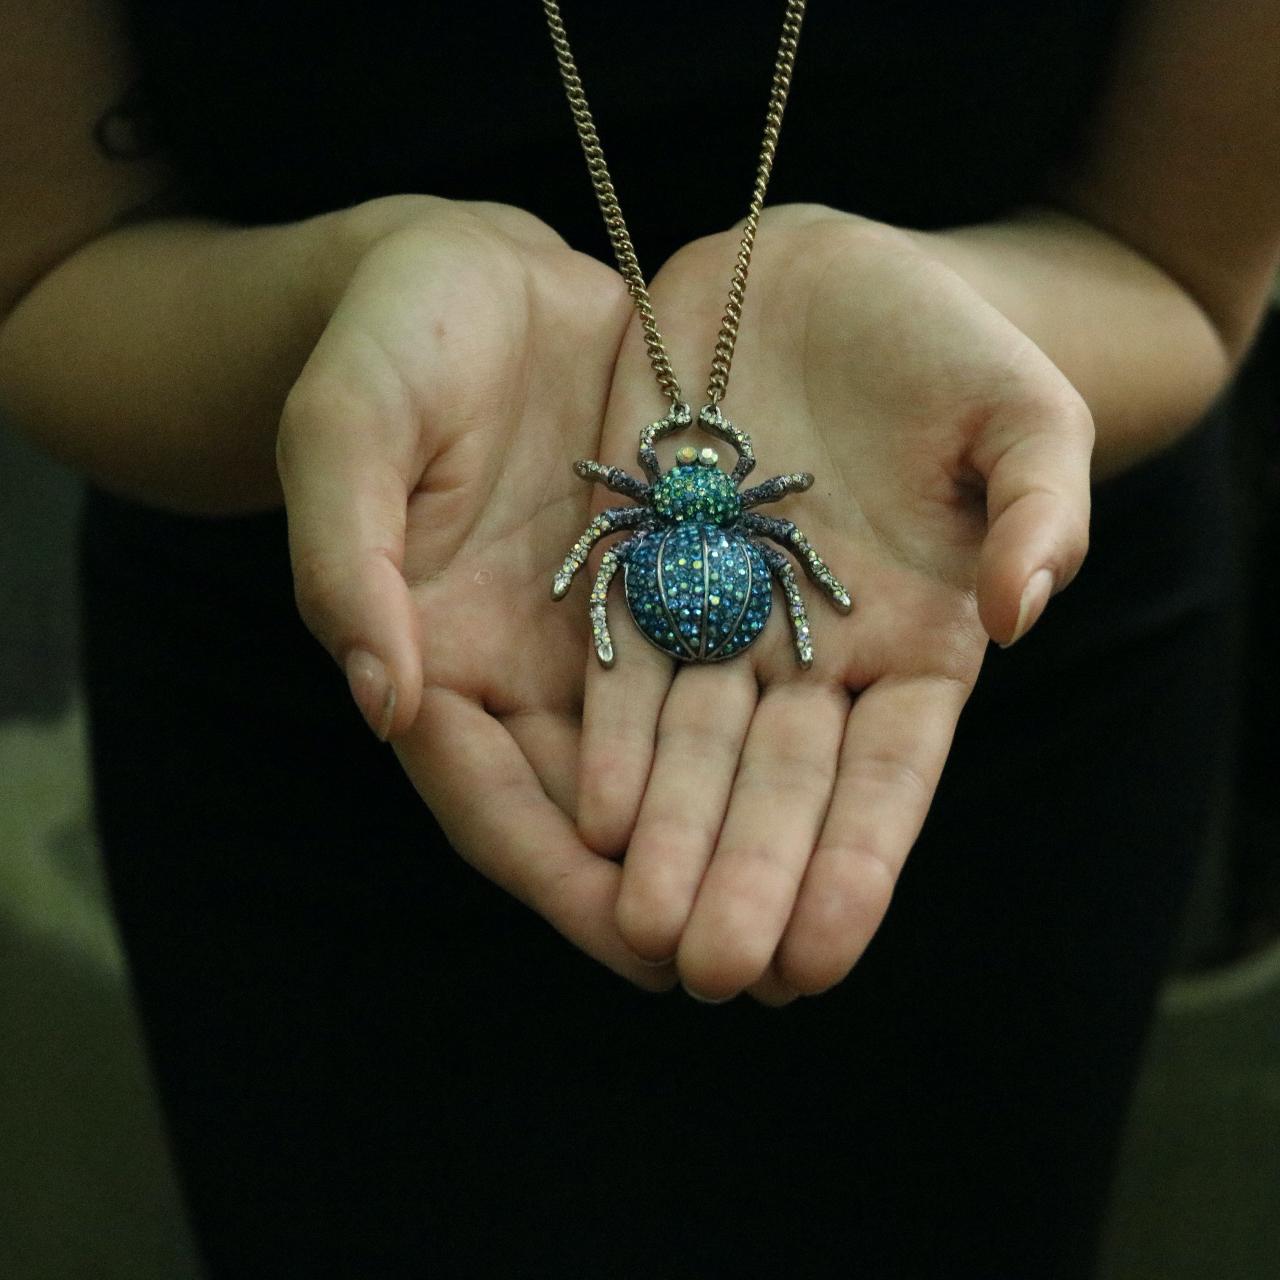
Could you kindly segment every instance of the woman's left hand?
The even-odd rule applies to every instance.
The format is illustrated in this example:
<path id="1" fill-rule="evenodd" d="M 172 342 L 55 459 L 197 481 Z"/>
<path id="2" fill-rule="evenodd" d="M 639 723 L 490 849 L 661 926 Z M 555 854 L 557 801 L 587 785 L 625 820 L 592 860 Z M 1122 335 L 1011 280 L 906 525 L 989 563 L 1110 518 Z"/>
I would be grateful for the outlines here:
<path id="1" fill-rule="evenodd" d="M 617 589 L 610 600 L 617 663 L 605 671 L 590 653 L 579 785 L 579 825 L 587 842 L 604 854 L 627 852 L 616 915 L 623 937 L 640 958 L 674 961 L 687 989 L 718 1000 L 746 990 L 771 1004 L 824 990 L 844 978 L 881 922 L 902 865 L 926 816 L 962 708 L 977 678 L 988 638 L 1010 644 L 1036 622 L 1051 595 L 1072 580 L 1087 550 L 1092 420 L 1082 399 L 1046 355 L 911 235 L 819 206 L 785 206 L 766 213 L 754 261 L 725 413 L 753 436 L 760 463 L 751 483 L 780 472 L 811 471 L 817 478 L 811 491 L 760 512 L 793 518 L 853 598 L 852 612 L 843 617 L 793 561 L 812 625 L 813 665 L 800 667 L 780 592 L 767 629 L 743 657 L 721 665 L 677 667 L 633 629 Z M 710 354 L 738 239 L 736 230 L 688 245 L 658 275 L 651 290 L 676 368 L 690 379 Z M 616 371 L 600 459 L 630 467 L 639 429 L 661 411 L 636 324 Z M 585 607 L 583 587 L 562 607 Z"/>

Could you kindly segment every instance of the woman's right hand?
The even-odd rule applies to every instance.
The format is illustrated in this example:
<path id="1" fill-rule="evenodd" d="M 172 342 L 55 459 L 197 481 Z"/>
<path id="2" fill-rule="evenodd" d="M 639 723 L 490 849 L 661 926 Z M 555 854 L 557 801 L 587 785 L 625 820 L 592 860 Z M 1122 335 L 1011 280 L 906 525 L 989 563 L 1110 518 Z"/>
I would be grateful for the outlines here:
<path id="1" fill-rule="evenodd" d="M 506 206 L 399 197 L 364 215 L 391 223 L 364 251 L 284 408 L 277 449 L 298 604 L 307 624 L 347 673 L 353 695 L 374 731 L 392 741 L 403 767 L 459 852 L 482 873 L 529 905 L 583 950 L 643 986 L 659 990 L 673 984 L 671 972 L 638 963 L 622 941 L 613 919 L 621 868 L 591 851 L 575 832 L 575 788 L 587 635 L 585 616 L 550 599 L 550 573 L 589 520 L 591 491 L 572 471 L 573 459 L 595 455 L 617 354 L 632 309 L 618 274 L 568 246 L 533 216 Z"/>

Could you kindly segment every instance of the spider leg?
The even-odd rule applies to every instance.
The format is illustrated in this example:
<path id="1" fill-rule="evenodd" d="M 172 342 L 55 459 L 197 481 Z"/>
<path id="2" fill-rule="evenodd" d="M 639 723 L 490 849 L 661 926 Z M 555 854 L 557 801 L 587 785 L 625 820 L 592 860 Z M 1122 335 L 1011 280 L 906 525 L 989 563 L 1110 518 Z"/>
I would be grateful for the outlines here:
<path id="1" fill-rule="evenodd" d="M 777 549 L 762 542 L 753 539 L 783 591 L 786 601 L 797 657 L 801 668 L 809 669 L 813 661 L 813 651 L 810 636 L 810 627 L 805 604 L 790 563 Z"/>
<path id="2" fill-rule="evenodd" d="M 692 412 L 686 403 L 673 404 L 665 417 L 649 424 L 641 430 L 637 460 L 651 483 L 656 483 L 661 475 L 661 467 L 653 446 L 656 440 L 689 426 L 692 420 Z"/>
<path id="3" fill-rule="evenodd" d="M 640 502 L 646 502 L 649 492 L 649 486 L 620 468 L 605 465 L 593 460 L 580 460 L 574 463 L 574 469 L 577 475 L 587 481 L 600 483 L 610 490 Z"/>
<path id="4" fill-rule="evenodd" d="M 766 537 L 788 549 L 800 560 L 809 576 L 830 598 L 842 612 L 848 612 L 853 607 L 849 594 L 809 543 L 807 537 L 791 521 L 748 512 L 741 517 L 740 526 L 744 531 Z"/>
<path id="5" fill-rule="evenodd" d="M 567 592 L 574 576 L 586 561 L 593 546 L 604 536 L 618 530 L 635 528 L 652 520 L 652 514 L 648 507 L 618 507 L 607 509 L 596 516 L 574 544 L 553 581 L 552 592 L 553 599 L 561 599 Z"/>
<path id="6" fill-rule="evenodd" d="M 633 533 L 605 551 L 595 578 L 590 598 L 589 611 L 593 640 L 600 663 L 607 668 L 613 666 L 614 652 L 607 620 L 607 596 L 610 585 L 618 569 L 627 559 L 642 533 Z"/>
<path id="7" fill-rule="evenodd" d="M 811 473 L 800 472 L 775 476 L 749 489 L 740 492 L 739 499 L 744 510 L 755 506 L 780 500 L 789 493 L 806 491 L 812 486 L 814 479 Z"/>
<path id="8" fill-rule="evenodd" d="M 739 455 L 731 474 L 731 478 L 737 487 L 754 468 L 757 462 L 749 435 L 725 418 L 718 404 L 709 404 L 700 411 L 699 424 L 709 433 L 729 443 Z"/>

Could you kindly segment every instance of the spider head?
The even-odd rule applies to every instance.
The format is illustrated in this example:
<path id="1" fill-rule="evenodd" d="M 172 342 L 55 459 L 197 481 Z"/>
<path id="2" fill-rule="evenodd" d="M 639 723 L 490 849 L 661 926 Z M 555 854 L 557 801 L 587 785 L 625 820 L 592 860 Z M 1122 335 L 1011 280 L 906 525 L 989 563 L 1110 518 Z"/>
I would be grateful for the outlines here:
<path id="1" fill-rule="evenodd" d="M 676 523 L 688 521 L 723 526 L 732 525 L 741 515 L 741 502 L 733 479 L 719 468 L 715 449 L 686 446 L 677 451 L 676 466 L 661 477 L 651 492 L 651 504 L 659 516 Z"/>

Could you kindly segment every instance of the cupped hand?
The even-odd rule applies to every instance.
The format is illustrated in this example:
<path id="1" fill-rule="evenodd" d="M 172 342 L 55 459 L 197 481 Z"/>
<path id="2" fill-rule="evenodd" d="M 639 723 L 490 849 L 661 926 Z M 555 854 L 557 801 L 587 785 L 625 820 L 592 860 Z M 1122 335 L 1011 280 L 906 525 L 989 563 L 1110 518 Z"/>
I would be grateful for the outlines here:
<path id="1" fill-rule="evenodd" d="M 814 487 L 758 512 L 794 520 L 852 597 L 852 611 L 842 616 L 784 547 L 807 603 L 814 658 L 802 667 L 781 592 L 775 589 L 773 616 L 752 648 L 723 664 L 678 667 L 634 629 L 616 587 L 610 601 L 615 664 L 608 671 L 589 659 L 578 800 L 579 828 L 600 853 L 626 853 L 616 921 L 632 952 L 649 961 L 673 961 L 687 989 L 720 1000 L 747 989 L 769 1003 L 822 991 L 844 978 L 877 929 L 935 790 L 961 710 L 977 678 L 988 638 L 1007 644 L 1022 636 L 1077 570 L 1087 549 L 1092 422 L 1085 404 L 1045 354 L 929 252 L 928 240 L 826 208 L 792 205 L 768 211 L 761 226 L 724 415 L 753 436 L 759 465 L 746 487 L 776 473 L 813 472 Z M 676 368 L 690 381 L 706 367 L 738 238 L 728 232 L 690 245 L 662 269 L 651 291 Z M 663 408 L 634 325 L 625 342 L 608 409 L 601 461 L 631 467 L 639 429 Z M 715 445 L 728 471 L 733 451 L 693 428 L 661 446 Z M 586 608 L 582 585 L 566 607 Z"/>
<path id="2" fill-rule="evenodd" d="M 583 675 L 583 619 L 552 605 L 547 572 L 588 516 L 590 496 L 570 470 L 572 458 L 595 451 L 619 345 L 629 320 L 630 302 L 616 273 L 575 251 L 535 218 L 505 206 L 422 200 L 371 213 L 389 224 L 370 239 L 285 407 L 278 446 L 298 604 L 307 623 L 347 672 L 353 695 L 374 730 L 392 741 L 402 765 L 458 851 L 484 874 L 529 905 L 586 952 L 644 987 L 671 986 L 671 973 L 643 965 L 624 946 L 613 917 L 621 869 L 593 854 L 573 828 Z"/>

